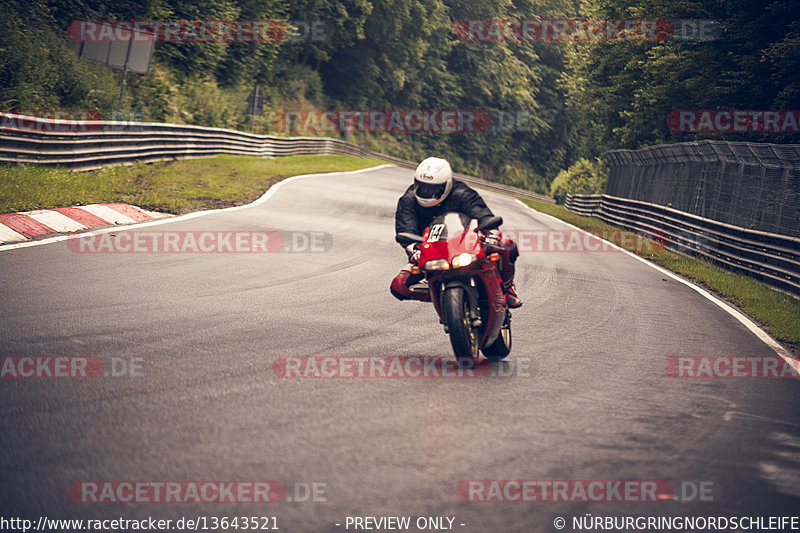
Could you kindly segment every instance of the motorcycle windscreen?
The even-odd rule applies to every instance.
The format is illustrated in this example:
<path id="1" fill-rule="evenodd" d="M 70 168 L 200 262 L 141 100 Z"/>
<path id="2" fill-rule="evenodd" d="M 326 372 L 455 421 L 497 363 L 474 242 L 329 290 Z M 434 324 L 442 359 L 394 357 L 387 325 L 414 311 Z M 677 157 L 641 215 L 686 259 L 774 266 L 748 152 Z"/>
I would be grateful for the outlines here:
<path id="1" fill-rule="evenodd" d="M 435 218 L 431 223 L 428 229 L 426 242 L 432 245 L 436 252 L 437 256 L 449 259 L 460 253 L 467 252 L 473 252 L 477 247 L 478 235 L 473 231 L 468 231 L 471 222 L 471 218 L 461 213 L 449 212 Z"/>
<path id="2" fill-rule="evenodd" d="M 449 212 L 434 218 L 429 227 L 429 232 L 427 240 L 430 243 L 449 240 L 460 236 L 469 226 L 471 218 L 461 213 Z"/>

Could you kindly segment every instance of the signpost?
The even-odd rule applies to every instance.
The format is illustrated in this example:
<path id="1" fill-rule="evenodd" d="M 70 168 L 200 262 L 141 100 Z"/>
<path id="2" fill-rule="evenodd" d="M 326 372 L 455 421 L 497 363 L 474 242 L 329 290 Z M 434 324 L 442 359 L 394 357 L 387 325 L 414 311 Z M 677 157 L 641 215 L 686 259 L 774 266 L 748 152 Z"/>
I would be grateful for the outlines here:
<path id="1" fill-rule="evenodd" d="M 259 84 L 256 84 L 253 90 L 247 98 L 248 107 L 247 108 L 247 114 L 251 114 L 251 134 L 254 130 L 254 120 L 255 116 L 261 116 L 263 113 L 263 106 L 264 98 Z"/>
<path id="2" fill-rule="evenodd" d="M 107 35 L 112 37 L 100 39 L 85 38 L 79 30 L 76 36 L 76 49 L 78 54 L 82 59 L 109 67 L 124 70 L 119 99 L 120 106 L 125 90 L 128 71 L 144 74 L 148 74 L 155 45 L 155 33 L 137 28 L 130 28 L 108 22 L 104 22 L 99 25 L 84 20 L 83 24 L 91 25 L 93 32 L 96 26 L 99 35 Z"/>

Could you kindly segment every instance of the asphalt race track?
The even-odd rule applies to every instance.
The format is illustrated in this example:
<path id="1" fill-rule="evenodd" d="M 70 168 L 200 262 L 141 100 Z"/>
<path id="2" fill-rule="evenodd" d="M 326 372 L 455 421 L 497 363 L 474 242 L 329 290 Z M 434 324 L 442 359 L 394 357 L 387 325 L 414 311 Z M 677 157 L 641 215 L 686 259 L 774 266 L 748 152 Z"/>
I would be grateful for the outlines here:
<path id="1" fill-rule="evenodd" d="M 413 173 L 393 167 L 357 173 L 289 180 L 259 205 L 151 226 L 148 230 L 328 232 L 325 252 L 269 253 L 75 253 L 65 241 L 0 251 L 0 356 L 93 356 L 105 361 L 134 362 L 138 371 L 87 379 L 0 379 L 1 514 L 32 518 L 147 518 L 273 516 L 283 532 L 355 531 L 347 516 L 454 517 L 453 530 L 467 532 L 555 532 L 554 519 L 584 516 L 765 516 L 795 513 L 800 506 L 800 384 L 797 379 L 684 379 L 668 376 L 666 362 L 676 356 L 776 356 L 774 351 L 728 313 L 687 286 L 624 253 L 521 253 L 516 283 L 525 305 L 513 314 L 513 350 L 509 363 L 496 364 L 485 377 L 470 379 L 300 379 L 277 376 L 272 363 L 296 356 L 440 357 L 449 361 L 451 348 L 430 304 L 396 301 L 387 290 L 390 281 L 404 263 L 406 255 L 393 240 L 393 208 Z M 274 503 L 77 503 L 69 495 L 73 482 L 122 481 L 274 480 L 288 487 L 287 500 Z M 516 502 L 462 502 L 456 488 L 465 480 L 664 480 L 675 489 L 674 499 L 654 502 L 536 501 Z M 482 193 L 491 209 L 505 219 L 504 230 L 563 230 L 567 226 L 500 194 Z M 305 498 L 304 487 L 319 484 L 316 498 Z M 707 489 L 703 498 L 690 492 L 702 482 Z"/>

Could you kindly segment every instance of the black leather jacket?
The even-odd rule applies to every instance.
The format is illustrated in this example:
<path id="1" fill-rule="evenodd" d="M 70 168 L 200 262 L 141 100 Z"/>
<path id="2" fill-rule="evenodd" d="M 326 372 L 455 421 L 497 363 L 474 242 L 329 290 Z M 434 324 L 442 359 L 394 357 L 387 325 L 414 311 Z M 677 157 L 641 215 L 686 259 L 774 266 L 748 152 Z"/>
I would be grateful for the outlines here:
<path id="1" fill-rule="evenodd" d="M 449 212 L 458 212 L 480 221 L 494 215 L 477 192 L 462 182 L 454 179 L 451 191 L 443 202 L 435 206 L 426 208 L 419 205 L 415 197 L 413 185 L 408 188 L 398 202 L 395 218 L 396 234 L 406 232 L 421 235 L 433 219 L 442 214 Z M 396 241 L 404 247 L 413 242 L 396 235 Z"/>

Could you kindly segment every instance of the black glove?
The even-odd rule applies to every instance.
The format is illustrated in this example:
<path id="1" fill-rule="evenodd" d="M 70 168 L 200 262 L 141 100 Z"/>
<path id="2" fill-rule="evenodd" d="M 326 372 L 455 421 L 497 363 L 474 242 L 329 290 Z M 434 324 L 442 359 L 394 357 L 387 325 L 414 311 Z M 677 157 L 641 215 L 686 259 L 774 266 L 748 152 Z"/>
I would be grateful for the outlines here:
<path id="1" fill-rule="evenodd" d="M 420 258 L 421 252 L 419 248 L 419 243 L 413 243 L 408 245 L 405 249 L 408 256 L 409 263 L 416 264 Z"/>
<path id="2" fill-rule="evenodd" d="M 484 252 L 488 255 L 495 252 L 499 252 L 502 250 L 501 241 L 501 233 L 497 230 L 490 230 L 484 234 L 483 246 Z"/>
<path id="3" fill-rule="evenodd" d="M 494 229 L 486 232 L 484 241 L 486 245 L 493 247 L 499 247 L 501 240 L 501 234 L 498 229 Z"/>

